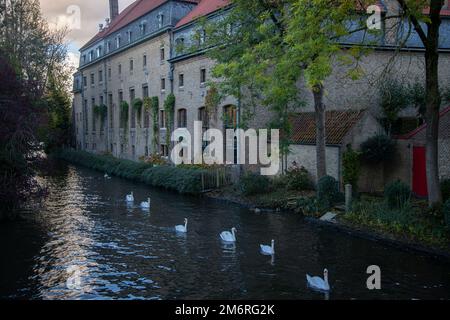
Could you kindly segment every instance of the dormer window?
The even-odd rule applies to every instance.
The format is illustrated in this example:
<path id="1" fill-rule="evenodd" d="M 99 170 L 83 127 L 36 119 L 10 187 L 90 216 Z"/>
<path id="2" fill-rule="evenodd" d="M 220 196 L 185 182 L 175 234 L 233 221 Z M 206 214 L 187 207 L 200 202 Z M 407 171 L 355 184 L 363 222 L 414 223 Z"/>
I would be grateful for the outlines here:
<path id="1" fill-rule="evenodd" d="M 158 15 L 158 24 L 159 28 L 162 28 L 164 24 L 164 15 L 161 11 Z"/>
<path id="2" fill-rule="evenodd" d="M 100 57 L 102 53 L 102 47 L 101 46 L 97 48 L 97 58 L 101 58 Z"/>
<path id="3" fill-rule="evenodd" d="M 199 44 L 201 45 L 205 44 L 206 40 L 206 31 L 203 29 L 199 31 Z"/>
<path id="4" fill-rule="evenodd" d="M 89 61 L 91 62 L 94 58 L 94 51 L 90 51 L 89 56 Z"/>
<path id="5" fill-rule="evenodd" d="M 182 37 L 176 39 L 176 49 L 177 53 L 182 53 L 184 50 L 185 43 L 185 39 Z"/>
<path id="6" fill-rule="evenodd" d="M 132 31 L 130 30 L 127 32 L 128 36 L 128 43 L 131 43 L 132 41 Z"/>
<path id="7" fill-rule="evenodd" d="M 107 51 L 108 53 L 111 52 L 112 46 L 111 45 L 111 41 L 108 41 L 107 44 Z"/>
<path id="8" fill-rule="evenodd" d="M 120 48 L 121 43 L 121 39 L 120 35 L 116 37 L 116 48 Z"/>
<path id="9" fill-rule="evenodd" d="M 227 36 L 231 36 L 233 32 L 233 28 L 231 23 L 228 23 L 226 26 L 226 34 Z"/>
<path id="10" fill-rule="evenodd" d="M 147 23 L 148 22 L 145 21 L 141 22 L 140 27 L 140 29 L 141 35 L 145 35 L 147 27 Z"/>
<path id="11" fill-rule="evenodd" d="M 86 63 L 86 57 L 85 53 L 82 57 L 82 62 L 85 63 Z"/>

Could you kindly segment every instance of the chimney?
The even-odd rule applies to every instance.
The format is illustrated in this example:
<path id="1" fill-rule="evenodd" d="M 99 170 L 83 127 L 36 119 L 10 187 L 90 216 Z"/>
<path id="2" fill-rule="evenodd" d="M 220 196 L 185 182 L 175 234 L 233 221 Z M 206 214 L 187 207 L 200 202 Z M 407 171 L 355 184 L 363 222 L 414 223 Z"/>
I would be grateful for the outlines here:
<path id="1" fill-rule="evenodd" d="M 119 11 L 118 0 L 109 0 L 110 10 L 110 20 L 112 21 L 119 15 Z"/>

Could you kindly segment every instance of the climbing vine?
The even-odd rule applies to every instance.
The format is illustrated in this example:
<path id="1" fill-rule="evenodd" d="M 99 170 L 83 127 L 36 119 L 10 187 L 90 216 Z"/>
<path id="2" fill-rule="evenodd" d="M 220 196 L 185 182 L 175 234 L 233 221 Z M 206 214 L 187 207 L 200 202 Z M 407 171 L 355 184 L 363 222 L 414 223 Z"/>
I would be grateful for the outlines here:
<path id="1" fill-rule="evenodd" d="M 221 100 L 221 97 L 219 93 L 218 89 L 215 85 L 211 85 L 208 91 L 207 92 L 205 99 L 205 108 L 208 115 L 209 116 L 216 116 L 217 114 L 217 110 Z"/>
<path id="2" fill-rule="evenodd" d="M 141 119 L 142 113 L 143 102 L 142 99 L 138 98 L 135 98 L 132 102 L 133 109 L 134 109 L 137 115 L 139 125 L 141 123 Z"/>
<path id="3" fill-rule="evenodd" d="M 93 110 L 96 117 L 100 119 L 101 127 L 103 129 L 105 118 L 106 120 L 108 110 L 107 106 L 103 104 L 99 105 L 95 105 Z"/>
<path id="4" fill-rule="evenodd" d="M 170 93 L 167 97 L 164 103 L 164 108 L 166 116 L 166 120 L 167 124 L 166 123 L 167 128 L 166 141 L 166 145 L 169 147 L 171 144 L 171 135 L 173 128 L 174 116 L 175 102 L 176 102 L 174 94 Z"/>
<path id="5" fill-rule="evenodd" d="M 150 99 L 149 97 L 148 111 L 151 112 L 153 124 L 152 122 L 153 138 L 152 145 L 153 143 L 153 149 L 155 153 L 158 149 L 159 141 L 159 99 L 156 95 Z"/>

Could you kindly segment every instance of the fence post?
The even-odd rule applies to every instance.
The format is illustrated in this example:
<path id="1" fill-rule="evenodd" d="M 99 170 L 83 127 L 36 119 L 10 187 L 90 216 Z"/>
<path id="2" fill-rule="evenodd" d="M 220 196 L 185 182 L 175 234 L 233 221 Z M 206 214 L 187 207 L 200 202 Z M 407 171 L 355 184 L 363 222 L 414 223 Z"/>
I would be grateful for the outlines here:
<path id="1" fill-rule="evenodd" d="M 351 184 L 347 184 L 346 186 L 345 184 L 345 205 L 346 213 L 350 212 L 352 209 L 352 198 L 353 194 L 352 190 L 352 186 Z"/>

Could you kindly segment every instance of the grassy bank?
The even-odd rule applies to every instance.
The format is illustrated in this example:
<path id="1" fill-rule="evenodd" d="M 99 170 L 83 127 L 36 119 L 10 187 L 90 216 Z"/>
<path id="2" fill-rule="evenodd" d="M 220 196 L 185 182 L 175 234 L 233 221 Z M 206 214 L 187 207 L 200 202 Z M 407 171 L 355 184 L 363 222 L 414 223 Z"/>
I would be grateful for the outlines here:
<path id="1" fill-rule="evenodd" d="M 107 155 L 97 155 L 82 151 L 70 150 L 63 150 L 55 154 L 56 157 L 67 161 L 76 164 L 118 177 L 132 180 L 137 182 L 141 182 L 154 187 L 164 188 L 168 190 L 172 190 L 184 194 L 200 194 L 202 191 L 202 173 L 204 170 L 196 168 L 180 168 L 169 166 L 154 166 L 149 164 L 120 159 Z"/>
<path id="2" fill-rule="evenodd" d="M 399 239 L 423 244 L 444 249 L 450 252 L 450 229 L 446 224 L 443 216 L 441 212 L 428 209 L 427 204 L 420 201 L 413 200 L 404 207 L 397 209 L 391 209 L 383 198 L 368 197 L 364 197 L 354 204 L 352 212 L 341 216 L 341 221 L 346 224 L 359 227 L 360 226 L 370 230 L 392 236 Z"/>

